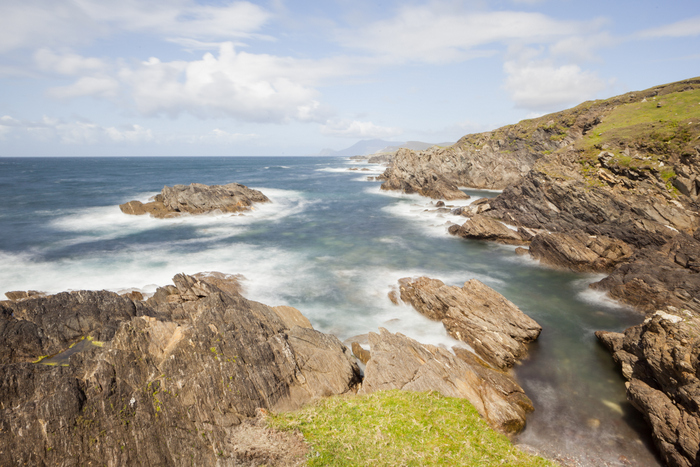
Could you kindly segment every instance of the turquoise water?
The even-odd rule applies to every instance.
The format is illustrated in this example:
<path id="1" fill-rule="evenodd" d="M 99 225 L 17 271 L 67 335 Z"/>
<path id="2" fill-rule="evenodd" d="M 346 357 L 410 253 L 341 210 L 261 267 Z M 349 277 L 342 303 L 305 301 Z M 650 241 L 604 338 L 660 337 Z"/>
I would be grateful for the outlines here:
<path id="1" fill-rule="evenodd" d="M 366 180 L 382 171 L 377 165 L 368 172 L 347 170 L 359 164 L 334 158 L 78 158 L 0 159 L 0 292 L 31 289 L 52 292 L 81 289 L 138 290 L 148 294 L 180 272 L 220 271 L 245 275 L 245 296 L 270 305 L 289 305 L 299 308 L 319 330 L 335 333 L 342 339 L 386 327 L 430 344 L 450 346 L 457 343 L 446 335 L 441 324 L 428 321 L 408 306 L 394 306 L 386 296 L 401 277 L 427 275 L 457 286 L 474 277 L 502 293 L 543 326 L 542 336 L 531 349 L 530 358 L 514 370 L 536 407 L 524 432 L 515 441 L 587 465 L 658 465 L 649 449 L 648 432 L 641 419 L 625 400 L 623 382 L 607 353 L 595 342 L 595 330 L 621 330 L 642 320 L 641 315 L 609 301 L 586 287 L 598 277 L 549 270 L 526 258 L 515 255 L 513 247 L 462 240 L 446 234 L 448 224 L 465 220 L 437 210 L 429 199 L 379 191 L 379 183 Z M 117 205 L 133 199 L 147 200 L 165 185 L 194 183 L 217 184 L 237 182 L 262 190 L 273 201 L 248 214 L 187 217 L 165 220 L 123 215 Z M 495 192 L 467 191 L 474 197 L 495 196 Z"/>

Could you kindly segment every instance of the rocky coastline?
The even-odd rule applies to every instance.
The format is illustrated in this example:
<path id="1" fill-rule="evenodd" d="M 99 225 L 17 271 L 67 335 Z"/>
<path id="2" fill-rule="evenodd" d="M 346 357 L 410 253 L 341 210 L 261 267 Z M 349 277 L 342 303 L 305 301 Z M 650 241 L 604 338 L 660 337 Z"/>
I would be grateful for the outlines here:
<path id="1" fill-rule="evenodd" d="M 397 189 L 438 199 L 457 199 L 456 187 L 497 188 L 504 190 L 495 199 L 481 200 L 454 212 L 469 219 L 448 229 L 452 235 L 529 247 L 523 252 L 552 267 L 582 272 L 602 272 L 608 276 L 591 286 L 649 315 L 644 324 L 628 329 L 623 335 L 597 334 L 621 366 L 627 383 L 627 399 L 647 417 L 658 450 L 670 466 L 691 466 L 700 461 L 696 431 L 700 423 L 700 389 L 696 377 L 700 372 L 700 343 L 697 339 L 697 320 L 700 315 L 700 124 L 700 77 L 606 100 L 585 103 L 573 109 L 522 122 L 490 132 L 466 136 L 452 147 L 421 152 L 400 150 L 384 175 L 383 189 Z"/>
<path id="2" fill-rule="evenodd" d="M 355 355 L 367 364 L 363 375 L 353 353 L 333 335 L 321 333 L 295 308 L 284 306 L 271 307 L 242 297 L 239 276 L 217 273 L 174 276 L 172 285 L 161 287 L 147 300 L 137 291 L 121 295 L 106 291 L 76 291 L 48 295 L 35 292 L 9 292 L 7 301 L 0 301 L 0 350 L 5 357 L 0 365 L 0 462 L 4 465 L 42 465 L 73 464 L 142 465 L 299 465 L 307 454 L 306 444 L 297 436 L 268 429 L 260 416 L 267 411 L 291 411 L 310 401 L 334 395 L 372 392 L 385 389 L 440 392 L 444 395 L 468 399 L 491 426 L 506 434 L 519 433 L 533 405 L 507 369 L 526 355 L 526 343 L 538 337 L 541 328 L 496 292 L 473 280 L 461 289 L 427 278 L 401 280 L 401 298 L 421 312 L 435 308 L 433 319 L 441 319 L 450 332 L 475 349 L 455 347 L 452 352 L 383 330 L 369 334 L 370 352 L 354 344 Z"/>
<path id="3" fill-rule="evenodd" d="M 130 201 L 119 206 L 123 213 L 131 215 L 142 215 L 149 214 L 153 217 L 160 218 L 167 218 L 176 217 L 185 214 L 201 214 L 214 212 L 229 213 L 238 213 L 252 210 L 254 203 L 265 203 L 270 201 L 263 193 L 240 184 L 232 183 L 225 185 L 207 185 L 196 183 L 188 185 L 175 185 L 171 187 L 165 186 L 160 193 L 154 197 L 153 201 L 146 203 L 135 200 Z"/>

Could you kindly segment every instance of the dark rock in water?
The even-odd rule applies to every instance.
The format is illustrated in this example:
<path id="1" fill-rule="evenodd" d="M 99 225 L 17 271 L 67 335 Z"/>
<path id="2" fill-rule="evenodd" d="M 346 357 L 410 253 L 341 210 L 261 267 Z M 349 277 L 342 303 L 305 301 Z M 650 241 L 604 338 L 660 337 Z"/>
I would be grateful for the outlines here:
<path id="1" fill-rule="evenodd" d="M 512 366 L 527 353 L 526 344 L 536 339 L 539 335 L 542 328 L 511 302 L 497 292 L 475 279 L 466 282 L 462 288 L 446 285 L 441 281 L 424 277 L 415 279 L 405 278 L 399 281 L 401 299 L 429 318 L 442 321 L 449 334 L 454 338 L 468 343 L 482 359 L 497 368 L 504 369 Z"/>
<path id="2" fill-rule="evenodd" d="M 502 223 L 492 218 L 481 215 L 475 215 L 458 228 L 449 228 L 451 234 L 471 239 L 497 241 L 501 243 L 516 245 L 521 245 L 529 243 L 522 238 L 520 234 Z"/>
<path id="3" fill-rule="evenodd" d="M 0 369 L 0 465 L 181 465 L 235 465 L 280 463 L 259 444 L 247 445 L 241 437 L 250 435 L 250 423 L 259 408 L 273 410 L 293 409 L 316 397 L 353 392 L 359 383 L 361 374 L 349 350 L 336 338 L 305 327 L 286 324 L 300 318 L 289 309 L 274 309 L 220 288 L 222 276 L 175 276 L 175 285 L 161 288 L 147 302 L 137 302 L 109 292 L 75 292 L 0 304 L 0 343 L 4 357 Z M 70 357 L 68 367 L 26 363 L 88 334 L 103 341 L 102 347 L 92 346 Z"/>
<path id="4" fill-rule="evenodd" d="M 613 354 L 613 358 L 621 367 L 622 372 L 627 381 L 627 397 L 632 404 L 643 413 L 652 429 L 653 439 L 667 465 L 688 467 L 696 465 L 700 460 L 700 407 L 700 319 L 690 312 L 667 308 L 667 312 L 658 311 L 648 318 L 642 324 L 627 329 L 623 335 L 618 333 L 597 332 L 596 335 Z"/>
<path id="5" fill-rule="evenodd" d="M 369 333 L 372 357 L 367 363 L 364 380 L 358 394 L 368 394 L 379 390 L 398 389 L 416 391 L 437 391 L 446 396 L 466 398 L 493 427 L 505 433 L 517 433 L 525 427 L 525 414 L 533 410 L 532 403 L 518 384 L 508 374 L 494 369 L 466 349 L 454 348 L 456 355 L 444 349 L 429 345 L 422 344 L 399 333 L 393 334 L 380 327 L 380 334 Z"/>
<path id="6" fill-rule="evenodd" d="M 251 189 L 243 185 L 235 183 L 224 185 L 213 185 L 209 186 L 202 184 L 194 183 L 190 185 L 176 185 L 172 187 L 165 186 L 160 194 L 156 196 L 154 201 L 146 204 L 137 201 L 133 201 L 120 205 L 120 209 L 127 214 L 137 215 L 150 214 L 154 217 L 161 218 L 175 217 L 184 213 L 197 214 L 219 211 L 225 213 L 249 211 L 254 203 L 261 203 L 271 201 L 259 191 Z"/>

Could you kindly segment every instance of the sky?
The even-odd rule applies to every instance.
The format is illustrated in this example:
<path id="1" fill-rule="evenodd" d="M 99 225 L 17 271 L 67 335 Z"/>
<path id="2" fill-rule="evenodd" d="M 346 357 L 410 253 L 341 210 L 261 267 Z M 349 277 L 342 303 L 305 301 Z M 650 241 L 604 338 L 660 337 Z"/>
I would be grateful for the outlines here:
<path id="1" fill-rule="evenodd" d="M 340 150 L 366 139 L 439 143 L 568 108 L 587 100 L 608 97 L 700 75 L 700 1 L 460 0 L 413 1 L 349 0 L 301 1 L 153 0 L 0 0 L 0 156 L 311 156 L 326 148 Z"/>

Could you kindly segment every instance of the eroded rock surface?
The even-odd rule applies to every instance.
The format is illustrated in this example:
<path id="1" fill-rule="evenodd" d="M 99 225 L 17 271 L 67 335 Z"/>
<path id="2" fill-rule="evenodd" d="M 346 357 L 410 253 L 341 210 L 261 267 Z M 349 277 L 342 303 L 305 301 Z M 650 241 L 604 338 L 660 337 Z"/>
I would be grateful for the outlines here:
<path id="1" fill-rule="evenodd" d="M 352 392 L 359 383 L 359 369 L 349 351 L 337 338 L 294 324 L 301 318 L 289 309 L 276 309 L 243 298 L 232 286 L 229 292 L 218 287 L 223 277 L 177 275 L 172 286 L 162 287 L 147 302 L 136 302 L 109 292 L 75 292 L 0 304 L 0 342 L 4 356 L 0 369 L 0 464 L 5 465 L 212 465 L 285 464 L 259 445 L 245 449 L 247 440 L 240 438 L 259 408 L 274 410 L 292 409 L 316 397 Z M 92 346 L 70 357 L 68 367 L 29 363 L 86 335 L 102 339 L 102 347 Z M 9 343 L 19 350 L 8 354 Z"/>
<path id="2" fill-rule="evenodd" d="M 533 410 L 532 403 L 518 384 L 506 373 L 494 369 L 466 349 L 454 348 L 455 354 L 438 347 L 422 344 L 399 333 L 393 334 L 380 327 L 380 334 L 370 333 L 371 357 L 367 363 L 362 386 L 358 393 L 365 394 L 380 390 L 397 389 L 417 391 L 437 391 L 447 396 L 466 398 L 474 405 L 482 416 L 494 427 L 505 433 L 516 433 L 524 428 L 526 414 Z"/>
<path id="3" fill-rule="evenodd" d="M 542 331 L 542 327 L 499 293 L 475 279 L 466 282 L 462 288 L 445 285 L 442 281 L 425 277 L 414 279 L 406 278 L 399 280 L 400 296 L 403 301 L 410 304 L 419 312 L 431 319 L 441 321 L 451 336 L 470 345 L 481 358 L 496 368 L 505 369 L 512 366 L 527 353 L 527 343 L 536 339 Z"/>
<path id="4" fill-rule="evenodd" d="M 225 213 L 232 213 L 250 210 L 254 203 L 262 203 L 271 201 L 258 190 L 251 189 L 243 185 L 235 183 L 224 185 L 207 185 L 196 183 L 188 185 L 175 185 L 171 187 L 165 186 L 153 201 L 145 204 L 138 201 L 133 201 L 120 205 L 120 209 L 126 214 L 137 215 L 149 214 L 158 218 L 176 217 L 184 213 L 197 214 L 219 211 Z"/>
<path id="5" fill-rule="evenodd" d="M 451 234 L 470 239 L 494 241 L 507 244 L 518 245 L 523 245 L 529 243 L 517 231 L 492 218 L 477 214 L 460 226 L 456 225 L 450 227 L 449 231 Z"/>
<path id="6" fill-rule="evenodd" d="M 653 432 L 654 440 L 666 463 L 671 466 L 689 467 L 696 465 L 700 458 L 700 359 L 700 320 L 688 311 L 668 310 L 655 312 L 642 324 L 627 329 L 624 334 L 598 331 L 595 336 L 613 353 L 613 359 L 619 364 L 626 380 L 627 395 L 630 402 L 643 413 Z"/>

